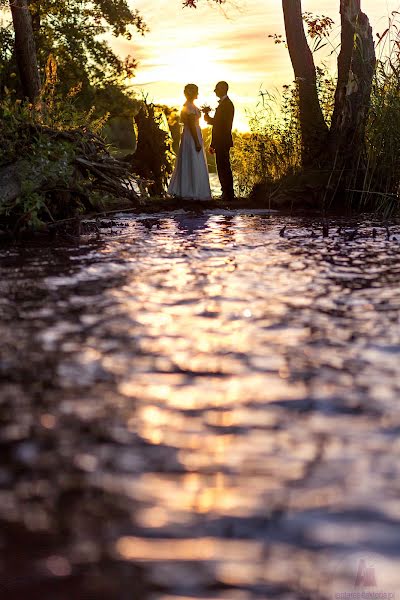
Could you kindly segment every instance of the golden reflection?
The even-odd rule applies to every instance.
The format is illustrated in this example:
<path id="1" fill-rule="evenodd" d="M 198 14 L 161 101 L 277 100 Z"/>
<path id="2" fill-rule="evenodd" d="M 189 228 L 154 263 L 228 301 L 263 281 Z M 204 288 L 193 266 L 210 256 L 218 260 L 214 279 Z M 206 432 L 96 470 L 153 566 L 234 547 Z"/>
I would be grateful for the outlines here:
<path id="1" fill-rule="evenodd" d="M 56 577 L 68 577 L 71 573 L 72 570 L 69 561 L 65 558 L 61 556 L 51 556 L 46 559 L 45 564 L 46 567 L 51 574 Z"/>
<path id="2" fill-rule="evenodd" d="M 282 366 L 279 370 L 279 376 L 283 379 L 287 379 L 289 376 L 289 370 L 286 365 L 284 366 Z"/>
<path id="3" fill-rule="evenodd" d="M 230 377 L 226 378 L 207 376 L 190 378 L 184 386 L 184 377 L 179 375 L 182 385 L 169 384 L 170 375 L 164 374 L 155 375 L 152 379 L 160 379 L 152 384 L 146 374 L 135 376 L 124 381 L 119 386 L 119 392 L 125 396 L 153 403 L 163 403 L 167 407 L 179 410 L 188 410 L 221 407 L 227 408 L 243 406 L 249 403 L 262 403 L 283 400 L 295 400 L 303 397 L 306 392 L 304 384 L 292 385 L 286 380 L 276 375 L 254 374 L 243 375 L 237 378 Z"/>
<path id="4" fill-rule="evenodd" d="M 118 539 L 115 545 L 116 554 L 124 560 L 137 561 L 204 561 L 215 560 L 221 556 L 225 556 L 227 560 L 242 562 L 260 560 L 263 544 L 259 542 L 236 541 L 213 538 L 173 539 L 152 539 L 126 536 Z"/>
<path id="5" fill-rule="evenodd" d="M 223 428 L 224 427 L 230 427 L 235 424 L 239 422 L 236 415 L 236 412 L 232 410 L 231 411 L 224 410 L 220 411 L 208 411 L 205 415 L 206 422 L 212 425 Z"/>
<path id="6" fill-rule="evenodd" d="M 125 560 L 140 561 L 162 561 L 209 560 L 213 558 L 216 552 L 214 540 L 205 538 L 201 539 L 169 540 L 160 539 L 154 540 L 131 537 L 121 537 L 116 544 L 116 550 L 118 555 Z"/>
<path id="7" fill-rule="evenodd" d="M 74 462 L 78 467 L 84 471 L 90 472 L 94 472 L 98 465 L 98 458 L 94 455 L 90 454 L 78 453 L 74 458 Z"/>
<path id="8" fill-rule="evenodd" d="M 201 481 L 199 477 L 197 479 L 197 487 L 193 507 L 193 511 L 200 513 L 206 513 L 212 510 L 218 510 L 224 503 L 224 499 L 225 493 L 232 492 L 226 487 L 225 480 L 223 473 L 217 473 L 212 481 L 212 485 L 206 488 L 201 488 Z"/>
<path id="9" fill-rule="evenodd" d="M 10 459 L 1 472 L 0 513 L 7 530 L 26 530 L 34 542 L 31 532 L 57 533 L 57 518 L 68 535 L 68 561 L 55 546 L 45 576 L 61 577 L 69 574 L 69 564 L 99 564 L 110 543 L 119 560 L 147 561 L 145 577 L 159 589 L 206 596 L 212 590 L 229 600 L 235 597 L 224 585 L 255 592 L 263 593 L 263 582 L 288 582 L 288 565 L 299 569 L 299 581 L 307 581 L 298 543 L 304 532 L 312 540 L 326 540 L 337 528 L 344 550 L 349 541 L 338 517 L 341 511 L 374 504 L 380 508 L 383 519 L 397 519 L 399 510 L 394 498 L 378 498 L 394 484 L 385 458 L 389 439 L 394 453 L 397 423 L 390 403 L 397 394 L 396 330 L 389 321 L 397 304 L 396 286 L 352 290 L 358 298 L 368 297 L 377 310 L 373 319 L 362 304 L 352 305 L 346 293 L 339 296 L 330 279 L 332 268 L 319 253 L 318 244 L 338 243 L 334 240 L 314 240 L 311 249 L 273 232 L 259 235 L 256 221 L 235 218 L 226 232 L 224 219 L 211 217 L 199 231 L 183 230 L 183 216 L 180 230 L 172 219 L 159 220 L 159 230 L 137 226 L 137 241 L 128 239 L 122 261 L 125 270 L 115 281 L 108 275 L 118 272 L 119 248 L 112 254 L 113 241 L 103 240 L 109 250 L 102 278 L 101 260 L 86 283 L 87 250 L 74 250 L 74 258 L 85 261 L 78 279 L 75 275 L 58 297 L 46 330 L 51 373 L 58 366 L 55 386 L 22 388 L 19 380 L 6 389 L 4 443 Z M 366 399 L 375 399 L 387 412 L 387 421 L 375 419 L 378 429 L 373 430 L 370 411 L 352 410 Z M 26 337 L 32 346 L 32 322 L 48 322 L 45 317 L 27 317 Z M 290 274 L 296 254 L 304 256 L 306 270 Z M 285 516 L 283 530 L 278 524 L 271 538 L 270 522 L 278 511 Z M 373 458 L 382 455 L 382 469 L 389 479 L 380 476 Z M 59 403 L 54 397 L 60 378 L 62 386 Z M 187 565 L 188 560 L 210 561 L 202 565 Z M 205 577 L 195 590 L 192 578 Z M 33 345 L 34 365 L 39 350 Z M 15 336 L 9 346 L 14 354 Z M 349 311 L 357 319 L 350 324 Z M 45 394 L 38 402 L 37 390 Z M 200 538 L 205 532 L 215 538 Z M 163 559 L 168 565 L 153 564 Z"/>
<path id="10" fill-rule="evenodd" d="M 133 521 L 138 522 L 142 527 L 149 528 L 159 528 L 163 527 L 168 524 L 168 514 L 166 510 L 161 507 L 155 506 L 139 510 L 134 512 L 132 516 Z"/>
<path id="11" fill-rule="evenodd" d="M 57 423 L 57 420 L 55 416 L 51 414 L 43 414 L 40 418 L 40 422 L 43 427 L 47 429 L 54 429 Z"/>
<path id="12" fill-rule="evenodd" d="M 226 475 L 220 472 L 208 475 L 200 472 L 193 472 L 177 477 L 152 474 L 143 475 L 137 483 L 131 487 L 132 494 L 135 498 L 146 506 L 132 516 L 142 526 L 155 528 L 171 524 L 192 522 L 197 514 L 208 514 L 215 517 L 219 515 L 245 516 L 249 510 L 265 512 L 265 502 L 260 494 L 261 490 L 268 489 L 271 493 L 279 488 L 278 484 L 266 475 L 261 479 L 257 475 L 240 478 Z M 154 522 L 150 521 L 154 515 Z M 158 509 L 153 512 L 154 506 Z"/>
<path id="13" fill-rule="evenodd" d="M 277 402 L 304 399 L 308 391 L 305 383 L 294 383 L 282 346 L 289 351 L 299 348 L 310 335 L 309 329 L 296 322 L 281 324 L 287 313 L 287 303 L 309 284 L 309 274 L 301 272 L 295 282 L 282 269 L 282 263 L 290 264 L 290 252 L 265 247 L 265 235 L 260 221 L 260 239 L 254 221 L 237 216 L 225 224 L 224 217 L 210 217 L 199 230 L 190 229 L 183 218 L 179 224 L 172 219 L 163 220 L 151 235 L 161 255 L 146 256 L 146 278 L 134 270 L 122 290 L 113 290 L 113 301 L 118 301 L 125 318 L 125 331 L 135 342 L 135 362 L 131 365 L 121 362 L 121 357 L 106 356 L 103 366 L 118 375 L 118 391 L 132 409 L 127 417 L 127 428 L 150 445 L 155 457 L 171 450 L 177 469 L 176 474 L 144 473 L 123 483 L 126 493 L 139 504 L 131 518 L 135 524 L 157 535 L 180 526 L 190 529 L 199 519 L 244 518 L 250 514 L 263 515 L 273 506 L 286 483 L 301 479 L 309 462 L 315 458 L 315 445 L 302 431 L 276 427 L 283 415 Z M 120 537 L 115 546 L 118 557 L 131 561 L 210 560 L 224 556 L 217 576 L 228 585 L 242 581 L 253 581 L 259 574 L 260 546 L 256 543 L 237 543 L 214 539 L 145 539 L 138 537 Z M 225 253 L 228 245 L 249 248 L 240 252 L 240 260 L 227 260 Z M 264 286 L 267 268 L 269 287 Z M 242 565 L 235 570 L 236 561 Z"/>
<path id="14" fill-rule="evenodd" d="M 253 586 L 255 582 L 259 581 L 262 577 L 264 568 L 263 562 L 234 561 L 234 562 L 228 560 L 217 565 L 217 572 L 218 580 L 224 584 L 230 586 Z"/>

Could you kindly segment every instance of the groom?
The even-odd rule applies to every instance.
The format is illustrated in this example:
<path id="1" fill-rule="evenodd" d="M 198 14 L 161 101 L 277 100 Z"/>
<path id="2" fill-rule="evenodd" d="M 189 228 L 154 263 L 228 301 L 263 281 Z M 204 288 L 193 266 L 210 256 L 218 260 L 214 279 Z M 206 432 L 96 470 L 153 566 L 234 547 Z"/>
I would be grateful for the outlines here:
<path id="1" fill-rule="evenodd" d="M 216 160 L 218 175 L 222 190 L 222 199 L 229 200 L 233 200 L 234 196 L 233 179 L 230 161 L 230 150 L 233 146 L 232 131 L 232 127 L 235 109 L 232 102 L 227 95 L 229 87 L 225 81 L 220 81 L 216 86 L 214 91 L 219 99 L 219 105 L 215 112 L 214 117 L 210 117 L 207 113 L 204 117 L 205 121 L 213 127 L 210 151 L 216 155 Z"/>

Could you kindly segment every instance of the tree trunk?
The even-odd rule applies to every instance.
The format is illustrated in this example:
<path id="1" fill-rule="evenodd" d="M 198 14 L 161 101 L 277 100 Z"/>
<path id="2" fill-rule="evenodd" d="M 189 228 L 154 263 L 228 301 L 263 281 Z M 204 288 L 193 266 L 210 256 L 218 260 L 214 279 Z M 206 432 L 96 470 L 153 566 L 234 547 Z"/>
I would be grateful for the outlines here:
<path id="1" fill-rule="evenodd" d="M 37 59 L 31 15 L 28 6 L 27 0 L 10 0 L 10 4 L 15 34 L 15 51 L 22 88 L 23 94 L 33 103 L 37 100 L 40 94 L 41 85 Z"/>
<path id="2" fill-rule="evenodd" d="M 300 122 L 303 149 L 302 156 L 303 165 L 313 163 L 320 154 L 325 145 L 328 134 L 328 128 L 325 122 L 318 97 L 316 78 L 316 71 L 312 53 L 307 42 L 303 24 L 301 0 L 282 0 L 287 44 L 298 88 L 299 100 Z"/>
<path id="3" fill-rule="evenodd" d="M 340 4 L 341 22 L 341 49 L 338 59 L 338 80 L 335 97 L 335 104 L 331 128 L 331 148 L 336 155 L 341 157 L 341 161 L 347 163 L 348 168 L 359 164 L 365 153 L 365 131 L 370 103 L 370 99 L 376 59 L 372 30 L 368 18 L 361 10 L 360 0 L 341 0 Z"/>

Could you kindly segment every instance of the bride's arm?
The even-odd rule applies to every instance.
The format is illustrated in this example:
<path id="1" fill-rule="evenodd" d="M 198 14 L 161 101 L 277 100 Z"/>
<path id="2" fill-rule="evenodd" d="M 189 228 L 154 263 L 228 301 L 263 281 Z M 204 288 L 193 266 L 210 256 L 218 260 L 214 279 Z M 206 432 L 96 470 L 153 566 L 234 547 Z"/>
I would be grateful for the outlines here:
<path id="1" fill-rule="evenodd" d="M 194 114 L 189 114 L 191 115 L 187 115 L 186 120 L 188 126 L 191 134 L 193 138 L 195 145 L 197 151 L 200 152 L 202 148 L 202 146 L 199 140 L 195 120 L 196 122 L 196 118 Z"/>

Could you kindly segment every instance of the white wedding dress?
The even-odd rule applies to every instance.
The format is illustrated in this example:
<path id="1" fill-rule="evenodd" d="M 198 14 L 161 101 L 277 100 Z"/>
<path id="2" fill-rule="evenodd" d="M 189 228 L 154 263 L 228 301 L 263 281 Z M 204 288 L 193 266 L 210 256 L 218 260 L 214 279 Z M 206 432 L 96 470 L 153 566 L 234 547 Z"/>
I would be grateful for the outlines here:
<path id="1" fill-rule="evenodd" d="M 181 114 L 181 120 L 184 124 L 184 127 L 174 171 L 169 184 L 168 193 L 179 198 L 204 200 L 211 199 L 211 193 L 209 176 L 201 129 L 199 123 L 201 112 L 192 102 L 187 101 L 184 105 Z M 203 150 L 198 152 L 188 124 L 187 116 L 195 114 L 195 122 L 198 138 Z"/>

